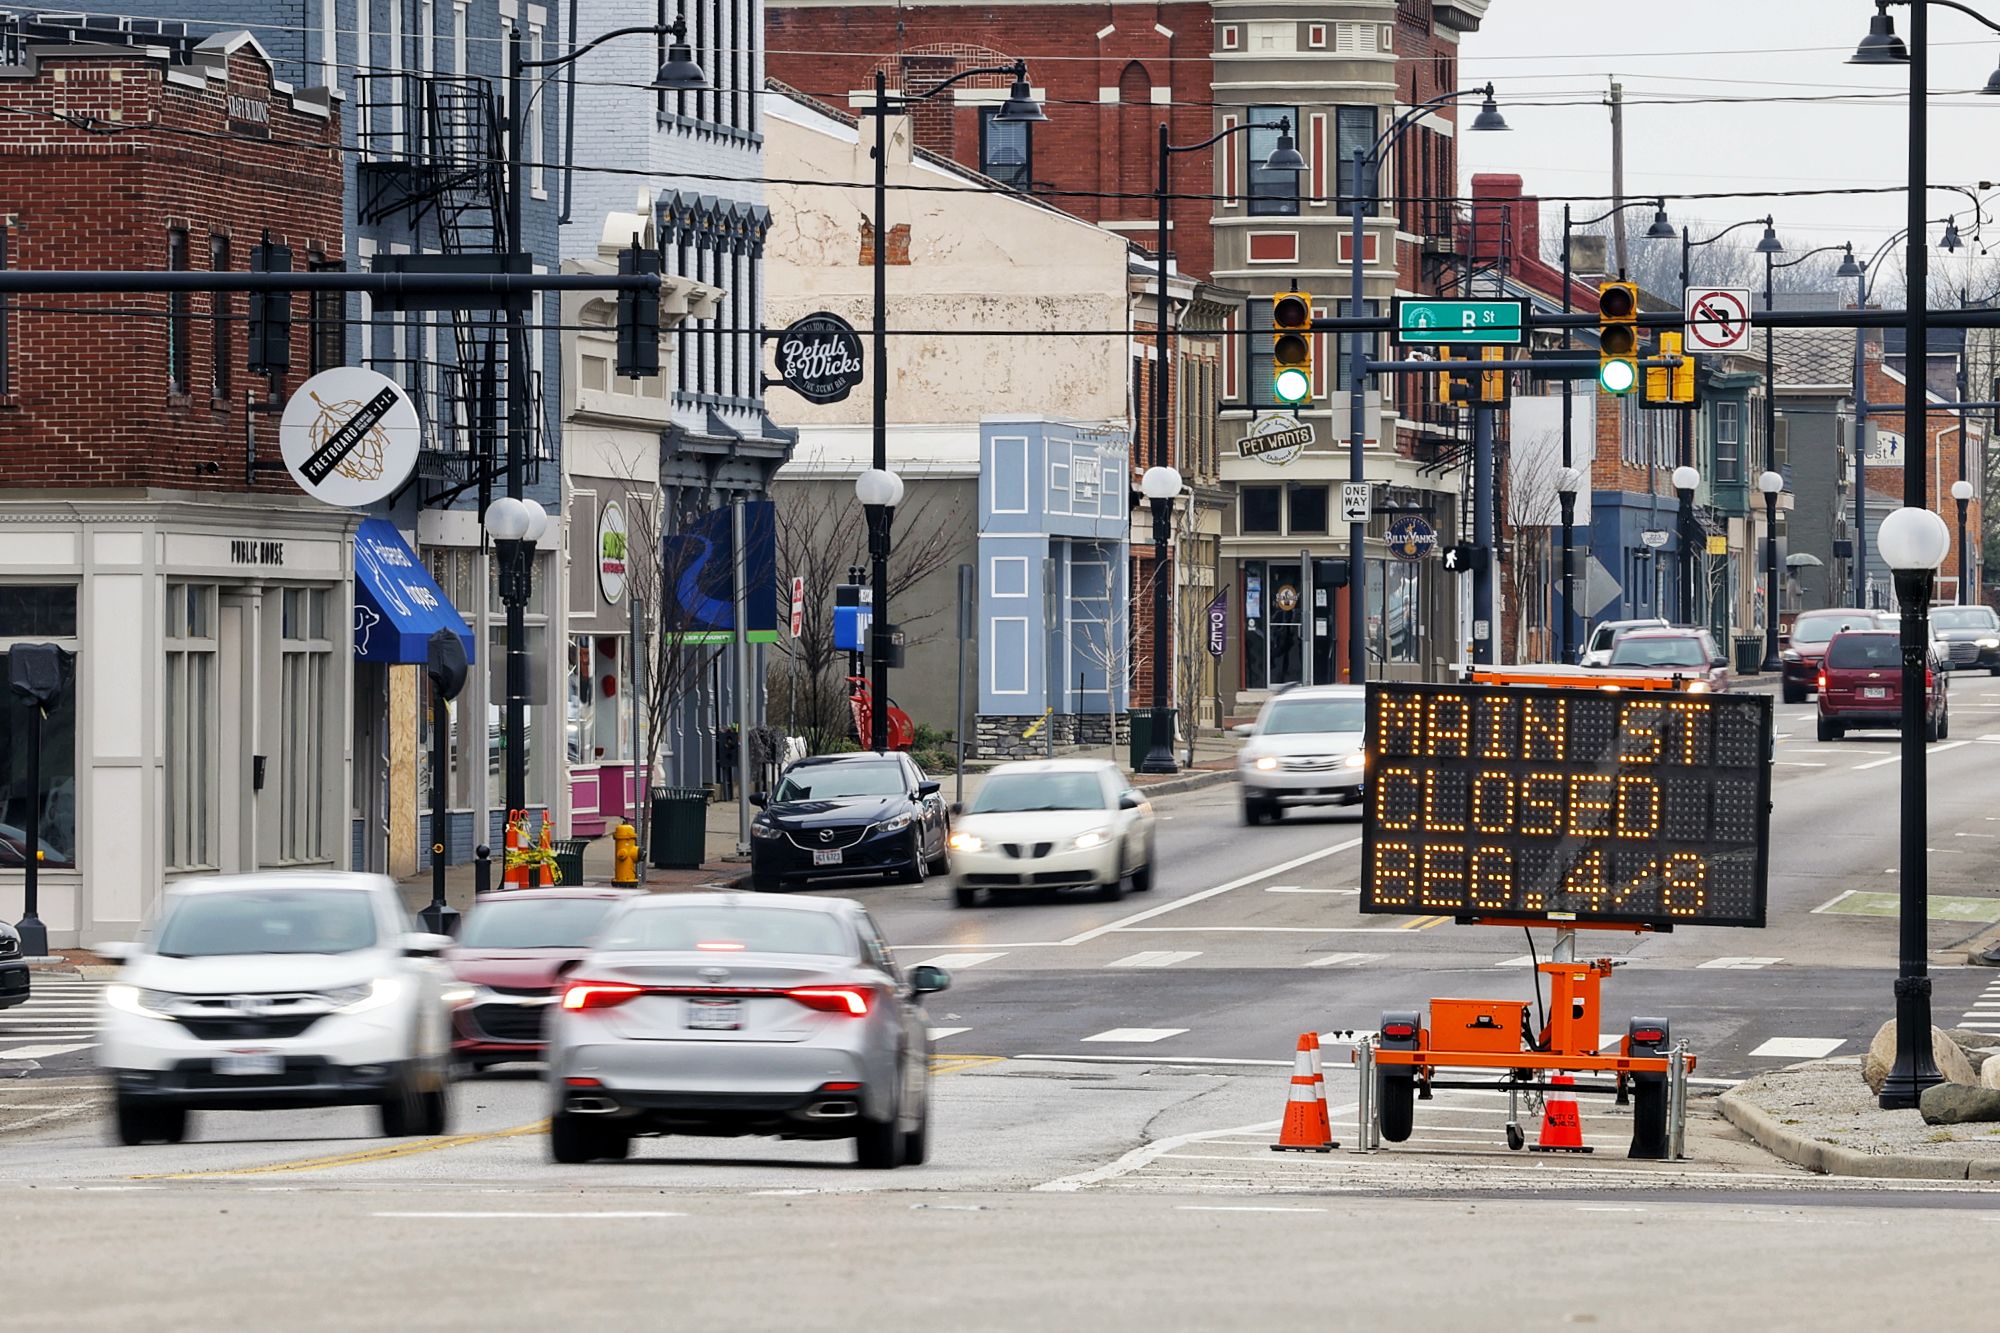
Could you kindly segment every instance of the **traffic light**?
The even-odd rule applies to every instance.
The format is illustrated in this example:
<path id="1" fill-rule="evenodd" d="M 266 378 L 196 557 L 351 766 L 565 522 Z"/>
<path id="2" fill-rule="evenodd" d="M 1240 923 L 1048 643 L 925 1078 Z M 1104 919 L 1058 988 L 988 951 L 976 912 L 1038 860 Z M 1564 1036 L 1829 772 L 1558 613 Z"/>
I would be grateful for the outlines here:
<path id="1" fill-rule="evenodd" d="M 1508 398 L 1508 373 L 1503 370 L 1488 369 L 1480 371 L 1479 382 L 1479 402 L 1486 404 L 1504 404 Z M 1506 357 L 1506 349 L 1498 346 L 1483 346 L 1481 350 L 1481 361 L 1503 361 Z"/>
<path id="2" fill-rule="evenodd" d="M 1450 347 L 1440 346 L 1437 352 L 1437 360 L 1441 368 L 1437 376 L 1437 397 L 1440 404 L 1470 403 L 1480 400 L 1480 380 L 1484 376 L 1473 369 L 1468 359 L 1454 356 Z"/>
<path id="3" fill-rule="evenodd" d="M 631 378 L 650 377 L 659 375 L 660 302 L 657 289 L 645 292 L 627 289 L 618 292 L 616 367 L 618 374 Z M 661 271 L 660 252 L 637 245 L 619 252 L 620 275 L 657 274 Z"/>
<path id="4" fill-rule="evenodd" d="M 1289 291 L 1272 296 L 1273 394 L 1278 401 L 1290 405 L 1302 403 L 1311 396 L 1313 382 L 1313 343 L 1311 329 L 1311 295 L 1305 292 Z"/>
<path id="5" fill-rule="evenodd" d="M 1694 365 L 1692 354 L 1684 349 L 1682 333 L 1661 330 L 1657 335 L 1656 356 L 1661 359 L 1681 357 L 1681 365 L 1674 367 L 1649 367 L 1646 371 L 1645 403 L 1649 406 L 1680 405 L 1691 404 L 1694 400 Z"/>
<path id="6" fill-rule="evenodd" d="M 249 323 L 246 365 L 254 373 L 281 374 L 289 370 L 291 362 L 291 296 L 290 292 L 251 292 L 248 302 Z M 251 270 L 261 272 L 291 272 L 293 264 L 293 253 L 290 247 L 264 241 L 252 249 Z"/>
<path id="7" fill-rule="evenodd" d="M 1628 394 L 1638 383 L 1638 332 L 1637 328 L 1638 298 L 1636 285 L 1630 282 L 1614 281 L 1601 284 L 1599 290 L 1599 337 L 1600 355 L 1599 384 L 1606 392 L 1616 395 Z"/>
<path id="8" fill-rule="evenodd" d="M 1486 548 L 1467 543 L 1460 543 L 1445 549 L 1442 563 L 1446 570 L 1453 573 L 1480 573 L 1485 570 L 1488 554 Z"/>

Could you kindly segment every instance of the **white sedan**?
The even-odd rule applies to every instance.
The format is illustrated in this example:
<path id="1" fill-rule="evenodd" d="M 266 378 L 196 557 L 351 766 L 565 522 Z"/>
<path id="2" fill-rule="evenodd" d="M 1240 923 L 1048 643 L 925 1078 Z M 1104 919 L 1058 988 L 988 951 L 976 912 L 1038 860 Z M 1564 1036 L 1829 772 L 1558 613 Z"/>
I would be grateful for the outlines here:
<path id="1" fill-rule="evenodd" d="M 1134 892 L 1150 889 L 1153 885 L 1155 824 L 1152 808 L 1127 782 L 1116 765 L 1100 760 L 1069 759 L 1009 763 L 993 770 L 954 822 L 949 851 L 955 906 L 974 906 L 981 890 L 998 893 L 1094 886 L 1103 900 L 1118 900 L 1129 882 Z"/>
<path id="2" fill-rule="evenodd" d="M 1295 688 L 1266 702 L 1255 724 L 1235 728 L 1249 739 L 1238 755 L 1238 774 L 1242 785 L 1243 823 L 1253 825 L 1279 818 L 1284 807 L 1302 805 L 1357 804 L 1365 800 L 1365 688 L 1354 684 Z"/>

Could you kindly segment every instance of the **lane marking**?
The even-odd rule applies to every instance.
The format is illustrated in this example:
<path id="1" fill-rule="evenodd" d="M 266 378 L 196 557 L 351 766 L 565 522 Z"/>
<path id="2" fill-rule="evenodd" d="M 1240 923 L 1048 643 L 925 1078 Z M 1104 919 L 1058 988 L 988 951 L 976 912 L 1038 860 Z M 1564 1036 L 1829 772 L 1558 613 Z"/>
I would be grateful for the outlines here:
<path id="1" fill-rule="evenodd" d="M 433 1138 L 351 1152 L 244 1167 L 134 1175 L 131 1180 L 166 1180 L 224 1178 L 236 1176 L 313 1171 L 374 1162 L 444 1150 L 512 1137 L 538 1135 L 547 1132 L 549 1121 L 542 1119 L 532 1123 L 497 1131 Z"/>
<path id="2" fill-rule="evenodd" d="M 931 1040 L 938 1041 L 970 1031 L 970 1027 L 964 1026 L 954 1027 L 931 1027 L 928 1031 Z"/>
<path id="3" fill-rule="evenodd" d="M 1773 1037 L 1748 1053 L 1754 1058 L 1814 1059 L 1824 1058 L 1846 1044 L 1845 1039 L 1800 1037 Z"/>
<path id="4" fill-rule="evenodd" d="M 1696 965 L 1698 969 L 1757 970 L 1782 962 L 1782 958 L 1772 957 L 1742 956 L 1723 956 Z"/>
<path id="5" fill-rule="evenodd" d="M 1396 928 L 1404 931 L 1411 930 L 1428 929 L 1444 923 L 1451 918 L 1443 916 L 1427 916 L 1415 918 Z"/>
<path id="6" fill-rule="evenodd" d="M 1360 891 L 1359 887 L 1343 888 L 1320 888 L 1284 885 L 1286 886 L 1267 886 L 1265 892 L 1280 893 L 1357 896 Z"/>
<path id="7" fill-rule="evenodd" d="M 1362 838 L 1356 837 L 1222 884 L 1073 935 L 1059 942 L 1071 946 L 1087 942 L 1113 932 L 1257 882 L 1285 874 L 1297 868 L 1361 845 Z"/>
<path id="8" fill-rule="evenodd" d="M 941 954 L 927 960 L 922 964 L 948 969 L 962 969 L 971 968 L 1006 956 L 1005 952 L 986 952 L 982 953 L 953 953 Z"/>
<path id="9" fill-rule="evenodd" d="M 1036 1192 L 1072 1192 L 1132 1173 L 1183 1146 L 1229 1136 L 1267 1133 L 1280 1127 L 1281 1121 L 1273 1120 L 1231 1128 L 1193 1132 L 1167 1137 L 1133 1149 L 1113 1161 L 1080 1173 L 1058 1178 L 1032 1187 Z M 1355 1108 L 1350 1106 L 1329 1110 L 1330 1118 L 1352 1112 Z"/>
<path id="10" fill-rule="evenodd" d="M 993 1064 L 1004 1062 L 1010 1057 L 973 1055 L 933 1055 L 930 1065 L 930 1073 L 936 1077 L 942 1077 Z"/>
<path id="11" fill-rule="evenodd" d="M 1188 1030 L 1184 1028 L 1114 1028 L 1079 1040 L 1086 1042 L 1121 1043 L 1150 1043 L 1185 1034 Z"/>
<path id="12" fill-rule="evenodd" d="M 1177 1056 L 1115 1055 L 1071 1053 L 1067 1054 L 1024 1054 L 1012 1058 L 1018 1061 L 1080 1062 L 1091 1063 L 1133 1063 L 1184 1066 L 1241 1066 L 1291 1069 L 1296 1062 L 1288 1060 Z"/>
<path id="13" fill-rule="evenodd" d="M 1175 1211 L 1296 1214 L 1325 1213 L 1328 1209 L 1315 1207 L 1240 1206 L 1218 1205 L 1175 1205 Z"/>
<path id="14" fill-rule="evenodd" d="M 396 1219 L 456 1220 L 607 1220 L 685 1218 L 688 1213 L 668 1211 L 545 1211 L 535 1212 L 513 1211 L 379 1211 L 371 1213 L 373 1218 Z"/>
<path id="15" fill-rule="evenodd" d="M 1303 966 L 1314 967 L 1357 966 L 1364 963 L 1377 960 L 1387 956 L 1382 954 L 1347 952 L 1327 954 L 1306 962 Z"/>
<path id="16" fill-rule="evenodd" d="M 1925 752 L 1929 755 L 1935 755 L 1971 744 L 1970 740 L 1957 740 L 1927 746 Z M 1852 771 L 1860 771 L 1880 767 L 1886 764 L 1900 762 L 1900 753 L 1886 758 L 1855 766 Z"/>
<path id="17" fill-rule="evenodd" d="M 1278 933 L 1338 934 L 1385 933 L 1409 927 L 1303 927 L 1281 926 L 1191 926 L 1187 927 L 1132 927 L 1121 933 Z"/>
<path id="18" fill-rule="evenodd" d="M 1143 951 L 1104 964 L 1109 968 L 1163 968 L 1175 965 L 1200 956 L 1200 951 Z"/>
<path id="19" fill-rule="evenodd" d="M 83 1043 L 52 1045 L 27 1046 L 0 1051 L 0 1059 L 45 1059 L 94 1048 L 98 1043 Z"/>

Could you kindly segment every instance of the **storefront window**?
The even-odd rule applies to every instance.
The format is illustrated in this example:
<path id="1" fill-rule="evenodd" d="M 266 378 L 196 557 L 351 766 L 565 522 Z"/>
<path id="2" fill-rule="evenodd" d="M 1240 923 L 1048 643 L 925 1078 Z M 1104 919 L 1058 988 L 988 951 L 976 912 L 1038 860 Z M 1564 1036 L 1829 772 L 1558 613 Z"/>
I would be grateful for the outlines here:
<path id="1" fill-rule="evenodd" d="M 330 680 L 333 644 L 327 636 L 329 593 L 323 589 L 284 588 L 280 600 L 281 674 L 279 784 L 279 858 L 290 863 L 327 860 L 327 725 L 331 712 Z"/>
<path id="2" fill-rule="evenodd" d="M 75 866 L 75 733 L 74 685 L 66 690 L 41 727 L 41 778 L 39 838 L 45 867 L 70 868 Z M 0 829 L 0 867 L 22 867 L 27 840 L 26 827 L 30 805 L 37 797 L 29 782 L 29 761 L 35 734 L 35 714 L 33 708 L 9 691 L 0 707 Z M 0 674 L 8 668 L 8 654 L 0 650 Z M 74 652 L 74 642 L 59 645 Z"/>
<path id="3" fill-rule="evenodd" d="M 165 791 L 165 866 L 176 870 L 216 866 L 215 808 L 211 798 L 215 782 L 217 715 L 214 695 L 217 657 L 215 630 L 217 589 L 214 585 L 168 584 L 164 623 L 165 635 L 164 727 L 163 744 Z"/>
<path id="4" fill-rule="evenodd" d="M 1370 559 L 1366 602 L 1370 657 L 1377 663 L 1412 664 L 1419 662 L 1420 586 L 1420 566 L 1409 561 Z"/>

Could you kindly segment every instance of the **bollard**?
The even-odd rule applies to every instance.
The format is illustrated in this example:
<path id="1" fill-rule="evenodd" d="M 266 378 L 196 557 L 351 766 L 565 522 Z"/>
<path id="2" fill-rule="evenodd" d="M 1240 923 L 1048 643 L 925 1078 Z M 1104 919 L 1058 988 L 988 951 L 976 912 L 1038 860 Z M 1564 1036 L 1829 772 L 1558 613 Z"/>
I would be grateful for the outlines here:
<path id="1" fill-rule="evenodd" d="M 476 895 L 483 895 L 491 891 L 491 852 L 488 845 L 480 844 L 474 848 L 474 886 Z"/>
<path id="2" fill-rule="evenodd" d="M 613 829 L 614 855 L 614 884 L 619 887 L 638 888 L 638 833 L 630 822 L 622 822 Z"/>

